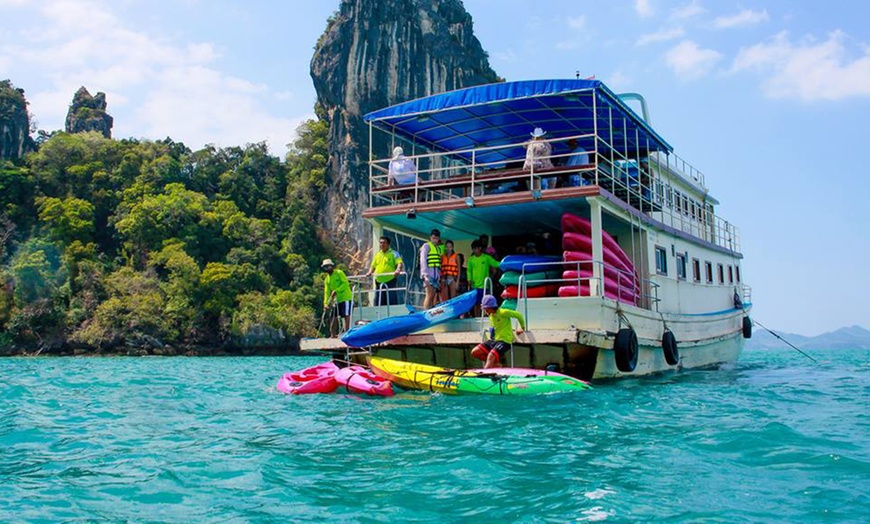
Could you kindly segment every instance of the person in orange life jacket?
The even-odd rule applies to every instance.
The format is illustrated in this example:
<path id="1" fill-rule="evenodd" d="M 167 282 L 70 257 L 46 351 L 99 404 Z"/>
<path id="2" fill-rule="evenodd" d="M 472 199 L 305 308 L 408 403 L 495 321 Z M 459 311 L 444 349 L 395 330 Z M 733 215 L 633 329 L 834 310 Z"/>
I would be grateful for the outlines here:
<path id="1" fill-rule="evenodd" d="M 352 306 L 352 292 L 346 274 L 340 269 L 336 269 L 335 265 L 331 259 L 324 259 L 320 268 L 327 274 L 324 280 L 324 295 L 323 302 L 324 308 L 328 307 L 331 301 L 335 303 L 334 307 L 338 317 L 342 318 L 344 322 L 344 332 L 350 328 L 350 318 Z M 337 327 L 336 323 L 331 322 L 329 327 L 332 337 L 335 337 L 337 333 Z"/>
<path id="2" fill-rule="evenodd" d="M 403 260 L 400 254 L 390 248 L 390 238 L 383 236 L 379 240 L 379 249 L 375 254 L 369 270 L 366 276 L 370 276 L 375 273 L 375 286 L 376 288 L 374 305 L 378 306 L 383 305 L 399 303 L 396 298 L 396 292 L 391 290 L 396 287 L 397 281 L 396 276 L 402 272 L 403 268 Z"/>
<path id="3" fill-rule="evenodd" d="M 482 298 L 480 306 L 488 317 L 493 335 L 492 339 L 479 344 L 471 350 L 471 355 L 485 363 L 484 368 L 499 367 L 506 352 L 511 349 L 515 337 L 511 319 L 516 317 L 520 326 L 516 331 L 516 335 L 522 335 L 525 328 L 524 316 L 519 312 L 498 307 L 495 297 L 491 295 L 486 295 Z"/>
<path id="4" fill-rule="evenodd" d="M 444 250 L 441 261 L 441 299 L 445 301 L 453 298 L 457 295 L 459 282 L 460 271 L 463 264 L 462 255 L 454 252 L 454 244 L 452 240 L 447 240 L 444 244 Z"/>
<path id="5" fill-rule="evenodd" d="M 434 228 L 430 233 L 430 240 L 422 245 L 419 252 L 420 258 L 420 275 L 423 282 L 425 295 L 423 305 L 423 309 L 429 309 L 437 303 L 440 288 L 441 264 L 441 257 L 443 253 L 443 248 L 440 238 L 440 231 Z"/>

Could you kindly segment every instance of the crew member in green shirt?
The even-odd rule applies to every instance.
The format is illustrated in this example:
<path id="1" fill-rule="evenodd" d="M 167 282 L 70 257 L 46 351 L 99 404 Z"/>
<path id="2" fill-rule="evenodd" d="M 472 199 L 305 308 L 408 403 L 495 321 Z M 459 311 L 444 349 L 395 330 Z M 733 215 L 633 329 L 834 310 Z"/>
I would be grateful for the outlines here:
<path id="1" fill-rule="evenodd" d="M 480 304 L 489 319 L 493 335 L 492 339 L 477 345 L 471 352 L 472 356 L 485 362 L 484 368 L 499 367 L 506 352 L 511 349 L 515 337 L 511 319 L 516 317 L 520 326 L 516 331 L 516 335 L 522 335 L 525 329 L 524 316 L 519 312 L 507 309 L 499 308 L 495 297 L 491 295 L 485 295 Z"/>
<path id="2" fill-rule="evenodd" d="M 375 275 L 375 284 L 376 290 L 374 303 L 376 306 L 399 303 L 396 298 L 396 292 L 392 290 L 396 287 L 397 280 L 396 276 L 403 272 L 403 261 L 401 256 L 397 251 L 390 249 L 390 239 L 382 235 L 379 240 L 379 249 L 375 254 L 369 271 L 366 276 Z"/>
<path id="3" fill-rule="evenodd" d="M 335 265 L 331 259 L 324 259 L 320 268 L 327 274 L 324 280 L 324 292 L 323 305 L 326 309 L 332 301 L 336 302 L 334 307 L 336 322 L 330 322 L 330 333 L 332 337 L 337 336 L 337 317 L 341 317 L 344 322 L 344 327 L 343 331 L 347 331 L 350 327 L 350 318 L 352 306 L 352 292 L 346 274 L 340 269 L 335 268 Z"/>
<path id="4" fill-rule="evenodd" d="M 479 240 L 472 241 L 472 253 L 468 258 L 466 264 L 467 267 L 466 272 L 469 288 L 477 290 L 477 298 L 474 309 L 474 317 L 480 316 L 480 308 L 479 304 L 484 294 L 484 287 L 486 278 L 490 276 L 493 269 L 499 269 L 499 262 L 488 254 L 482 252 L 483 246 Z"/>

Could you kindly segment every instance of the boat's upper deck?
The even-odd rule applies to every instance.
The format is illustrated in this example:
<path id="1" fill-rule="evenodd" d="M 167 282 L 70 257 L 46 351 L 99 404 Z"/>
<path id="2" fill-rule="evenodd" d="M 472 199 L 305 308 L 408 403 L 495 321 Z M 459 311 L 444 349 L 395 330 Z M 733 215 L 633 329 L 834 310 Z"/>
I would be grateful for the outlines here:
<path id="1" fill-rule="evenodd" d="M 540 212 L 555 218 L 580 200 L 598 196 L 611 200 L 625 209 L 732 252 L 740 252 L 737 228 L 714 214 L 715 201 L 708 194 L 703 175 L 672 153 L 669 145 L 600 81 L 527 81 L 481 86 L 423 98 L 366 115 L 371 126 L 372 152 L 379 142 L 374 133 L 387 132 L 390 150 L 400 144 L 413 172 L 404 181 L 390 175 L 391 158 L 372 158 L 370 165 L 370 206 L 363 216 L 382 220 L 397 230 L 416 230 L 421 222 L 411 223 L 418 215 L 442 214 L 443 222 L 486 219 L 488 215 L 484 208 L 499 206 L 498 220 L 505 220 L 504 227 L 522 227 L 508 220 L 505 205 L 524 205 L 516 212 L 517 217 L 544 218 Z M 537 162 L 524 165 L 530 131 L 538 126 L 548 132 L 541 139 L 549 153 L 536 158 Z"/>

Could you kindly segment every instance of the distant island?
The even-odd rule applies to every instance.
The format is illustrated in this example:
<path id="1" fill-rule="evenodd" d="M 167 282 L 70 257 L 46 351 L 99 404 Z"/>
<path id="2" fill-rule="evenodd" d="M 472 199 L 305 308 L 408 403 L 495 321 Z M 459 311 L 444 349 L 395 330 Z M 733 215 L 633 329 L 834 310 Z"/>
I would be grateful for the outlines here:
<path id="1" fill-rule="evenodd" d="M 860 326 L 853 326 L 845 327 L 813 337 L 808 337 L 797 334 L 782 332 L 773 330 L 776 334 L 797 347 L 803 349 L 870 349 L 870 331 Z M 756 325 L 751 339 L 747 340 L 745 348 L 749 350 L 788 348 L 787 344 L 770 333 Z"/>

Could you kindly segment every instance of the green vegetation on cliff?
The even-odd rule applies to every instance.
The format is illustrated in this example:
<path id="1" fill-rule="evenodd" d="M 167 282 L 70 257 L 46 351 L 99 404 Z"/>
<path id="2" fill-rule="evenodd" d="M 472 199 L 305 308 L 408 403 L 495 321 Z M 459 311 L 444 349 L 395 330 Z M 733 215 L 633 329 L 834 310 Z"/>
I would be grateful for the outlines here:
<path id="1" fill-rule="evenodd" d="M 325 184 L 328 123 L 319 119 L 303 123 L 285 161 L 270 155 L 264 144 L 193 151 L 169 139 L 159 141 L 111 140 L 98 133 L 55 133 L 20 164 L 0 163 L 0 353 L 89 351 L 114 352 L 124 348 L 152 348 L 159 354 L 195 345 L 221 348 L 258 345 L 292 347 L 299 337 L 314 335 L 320 306 L 317 264 L 327 254 L 314 225 Z"/>

